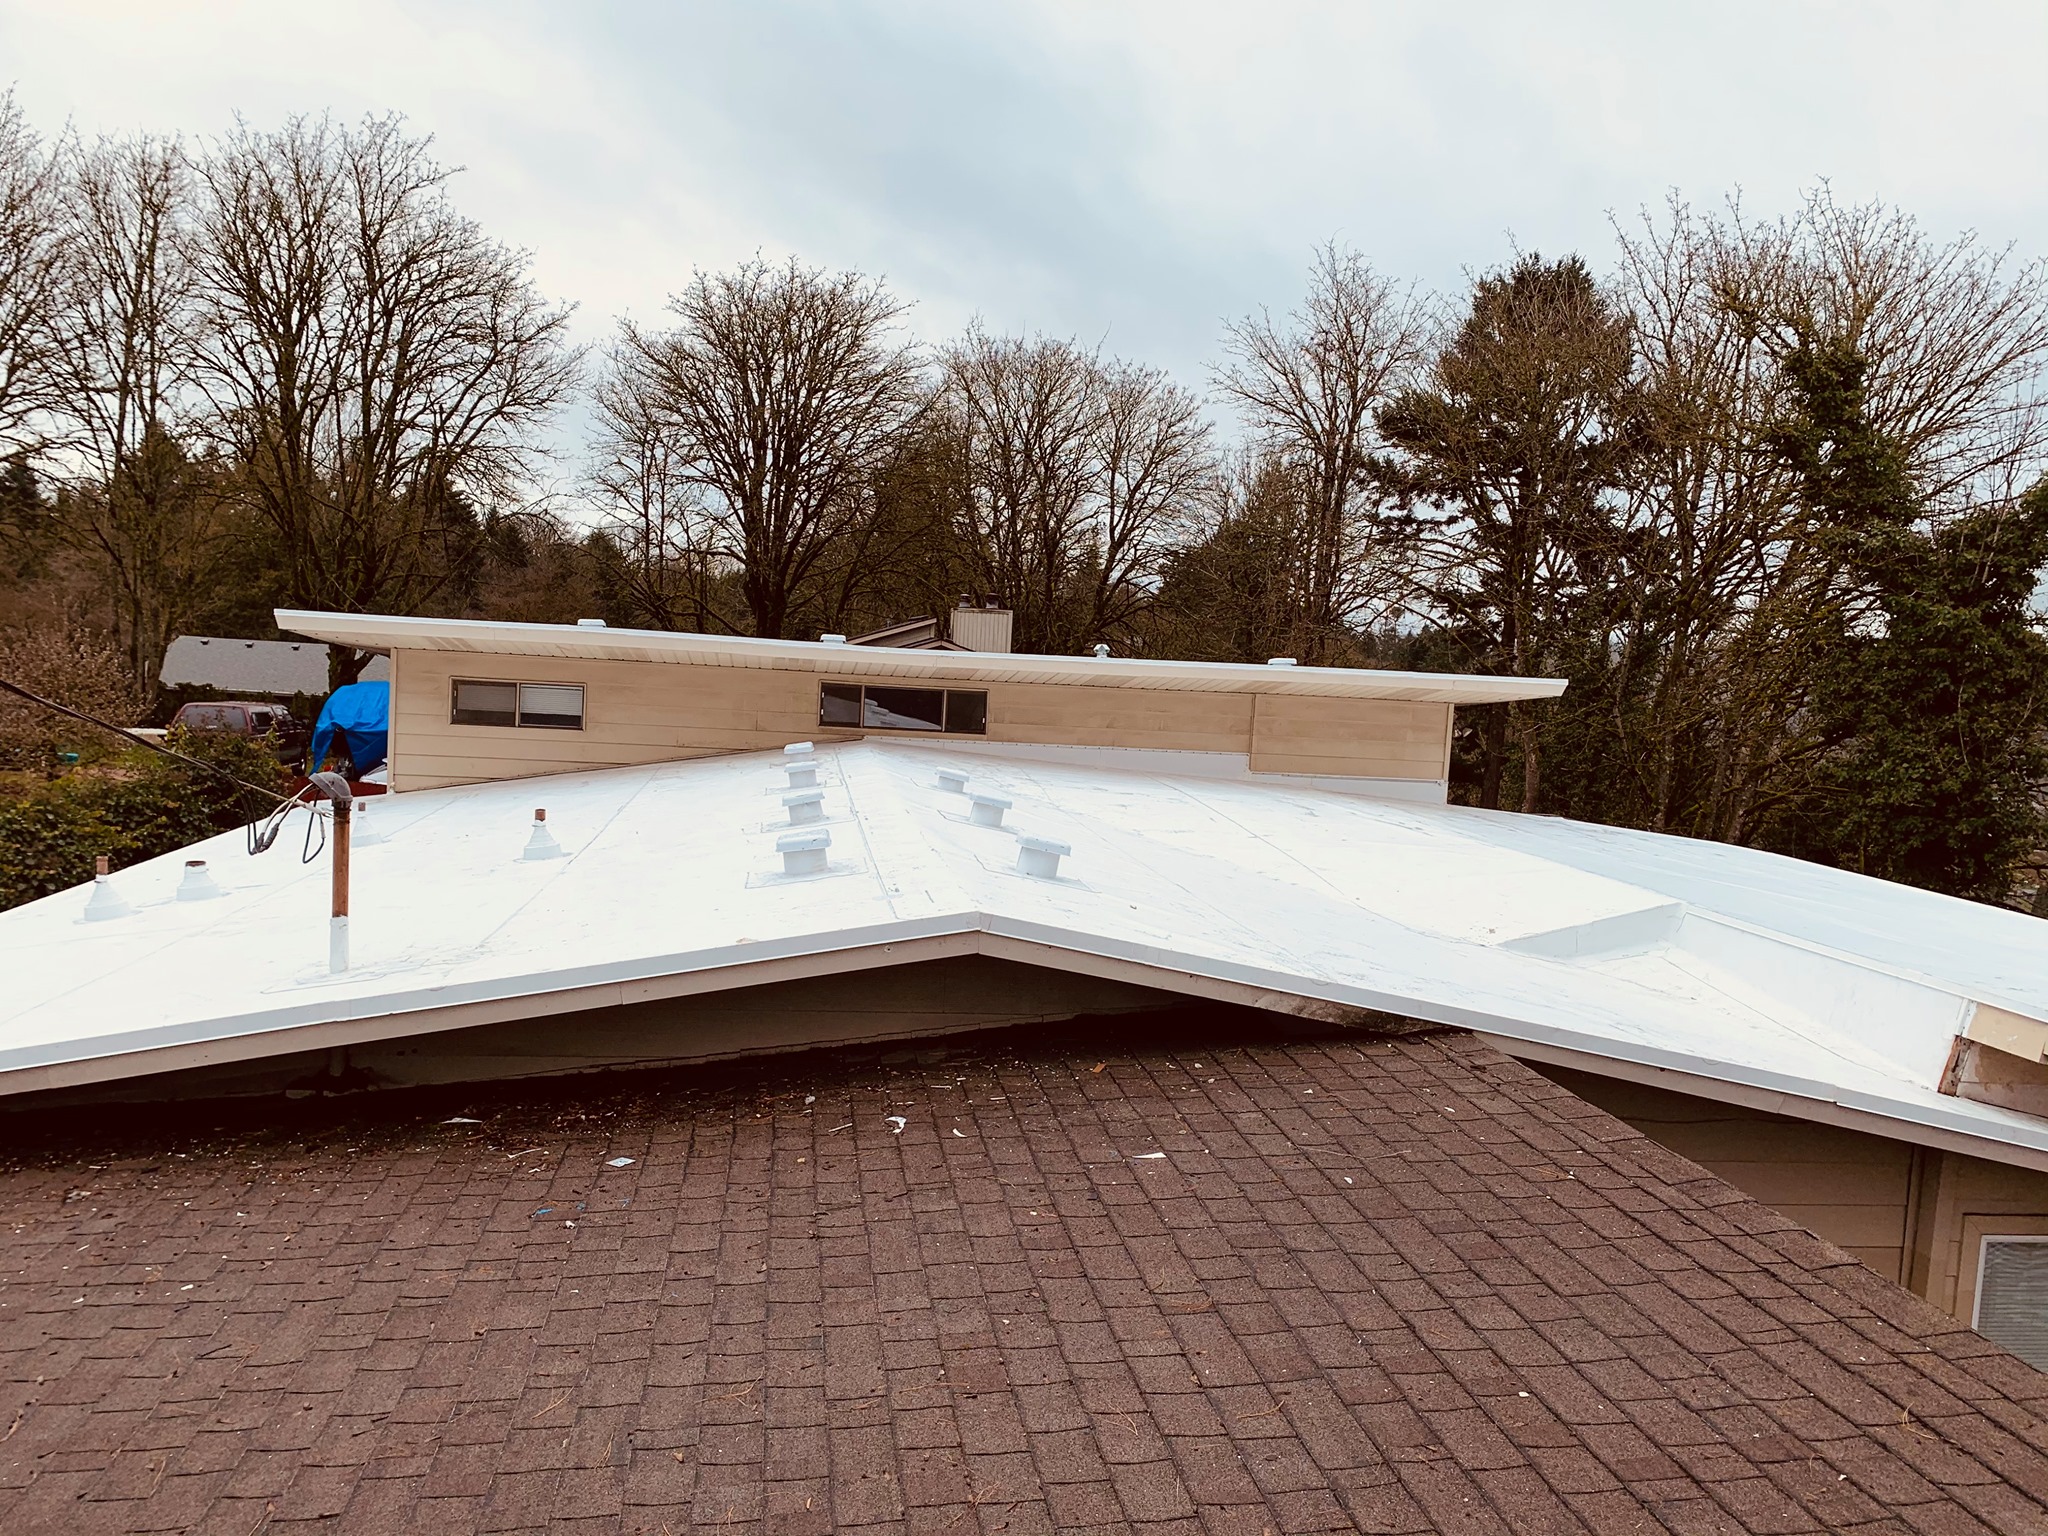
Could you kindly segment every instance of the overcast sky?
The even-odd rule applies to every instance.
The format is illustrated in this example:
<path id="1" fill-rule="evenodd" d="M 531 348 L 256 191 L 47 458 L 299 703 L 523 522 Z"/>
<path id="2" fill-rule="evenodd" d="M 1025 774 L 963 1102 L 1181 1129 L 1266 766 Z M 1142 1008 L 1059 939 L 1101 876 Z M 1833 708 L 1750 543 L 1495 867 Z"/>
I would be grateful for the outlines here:
<path id="1" fill-rule="evenodd" d="M 1895 201 L 1945 235 L 1966 227 L 2032 257 L 2048 253 L 2048 4 L 1707 3 L 1161 4 L 732 0 L 731 4 L 155 3 L 0 0 L 0 72 L 40 127 L 216 134 L 238 114 L 263 127 L 295 112 L 401 112 L 458 165 L 457 201 L 498 237 L 531 249 L 544 288 L 577 304 L 586 337 L 626 312 L 650 317 L 691 272 L 763 253 L 880 274 L 915 304 L 916 330 L 939 339 L 979 312 L 992 328 L 1076 336 L 1200 381 L 1226 317 L 1294 303 L 1312 247 L 1331 236 L 1360 248 L 1380 270 L 1450 290 L 1519 249 L 1608 260 L 1610 220 L 1677 193 L 1711 205 L 1738 188 L 1752 213 L 1778 213 L 1824 177 L 1842 199 Z"/>

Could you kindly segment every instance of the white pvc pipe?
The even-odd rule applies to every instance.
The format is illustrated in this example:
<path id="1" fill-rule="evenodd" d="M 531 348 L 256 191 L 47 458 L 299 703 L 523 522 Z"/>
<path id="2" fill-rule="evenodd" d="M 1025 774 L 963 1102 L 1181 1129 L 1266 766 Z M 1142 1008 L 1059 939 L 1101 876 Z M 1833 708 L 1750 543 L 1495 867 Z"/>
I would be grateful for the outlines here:
<path id="1" fill-rule="evenodd" d="M 329 968 L 331 973 L 338 974 L 348 971 L 349 966 L 349 918 L 345 915 L 330 918 Z"/>

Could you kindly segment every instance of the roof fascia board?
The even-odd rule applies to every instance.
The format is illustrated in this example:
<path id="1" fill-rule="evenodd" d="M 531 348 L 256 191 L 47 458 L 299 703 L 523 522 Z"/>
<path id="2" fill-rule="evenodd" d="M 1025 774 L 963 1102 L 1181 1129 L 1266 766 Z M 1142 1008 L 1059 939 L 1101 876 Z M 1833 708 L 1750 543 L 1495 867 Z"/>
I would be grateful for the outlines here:
<path id="1" fill-rule="evenodd" d="M 195 1039 L 196 1025 L 175 1025 L 49 1047 L 29 1047 L 0 1052 L 0 1097 L 279 1055 L 651 1001 L 671 999 L 979 953 L 977 921 L 960 919 L 916 920 L 861 931 L 857 942 L 822 947 L 803 941 L 770 941 L 631 966 L 628 974 L 550 989 L 519 988 L 536 978 L 515 978 L 475 989 L 481 995 L 414 1010 L 379 998 L 362 999 L 364 1011 L 344 1019 L 294 1017 L 306 1009 L 281 1009 L 228 1022 L 231 1033 Z M 98 1052 L 75 1059 L 42 1059 L 58 1048 Z M 674 969 L 676 958 L 697 962 L 685 969 Z"/>
<path id="2" fill-rule="evenodd" d="M 931 650 L 575 626 L 323 613 L 278 608 L 275 621 L 285 631 L 365 650 L 407 649 L 771 668 L 853 677 L 913 677 L 956 681 L 1012 681 L 1184 691 L 1209 691 L 1467 704 L 1551 698 L 1565 692 L 1567 680 L 1306 667 Z"/>
<path id="3" fill-rule="evenodd" d="M 1311 993 L 1296 977 L 1211 959 L 1192 970 L 1185 955 L 996 917 L 981 952 L 1005 958 L 1026 959 L 1030 950 L 1066 957 L 1060 963 L 1096 976 L 1259 1006 L 1256 996 L 1293 1000 L 1278 1010 L 1341 1022 L 1339 1013 L 1314 1011 L 1313 1005 L 1406 1017 L 1473 1030 L 1506 1049 L 1509 1041 L 1576 1052 L 1588 1060 L 1656 1069 L 1703 1083 L 1721 1083 L 1776 1097 L 1776 1111 L 1795 1118 L 1819 1118 L 1839 1112 L 1863 1115 L 1859 1126 L 1892 1139 L 1943 1147 L 1989 1160 L 2048 1170 L 2048 1123 L 2034 1125 L 2014 1114 L 1957 1108 L 1881 1098 L 1817 1080 L 1704 1058 L 1685 1052 L 1510 1018 L 1475 1009 L 1326 982 Z M 1234 996 L 1212 988 L 1233 985 L 1240 989 Z"/>
<path id="4" fill-rule="evenodd" d="M 1837 1100 L 1814 1098 L 1618 1057 L 1607 1050 L 1594 1051 L 1512 1037 L 1486 1031 L 1474 1032 L 1509 1057 L 1571 1068 L 1591 1075 L 1641 1084 L 1712 1101 L 1827 1125 L 2048 1173 L 2048 1151 L 1901 1121 L 1896 1114 L 1865 1110 Z"/>
<path id="5" fill-rule="evenodd" d="M 1378 1014 L 1472 1029 L 1506 1052 L 1638 1080 L 1696 1094 L 2048 1172 L 2048 1125 L 1986 1124 L 1982 1106 L 1946 1110 L 1843 1091 L 1834 1085 L 1440 1003 L 1330 983 L 1308 990 L 1296 976 L 1210 959 L 1193 966 L 1185 954 L 978 912 L 885 924 L 834 934 L 829 944 L 798 938 L 641 961 L 548 976 L 503 979 L 474 987 L 474 996 L 410 1010 L 397 998 L 364 997 L 349 1019 L 308 1017 L 312 1004 L 229 1020 L 229 1034 L 195 1038 L 204 1025 L 173 1024 L 93 1041 L 73 1041 L 0 1051 L 0 1097 L 134 1076 L 654 1000 L 678 998 L 975 953 L 1328 1022 L 1361 1024 Z M 50 1060 L 57 1049 L 97 1053 Z"/>

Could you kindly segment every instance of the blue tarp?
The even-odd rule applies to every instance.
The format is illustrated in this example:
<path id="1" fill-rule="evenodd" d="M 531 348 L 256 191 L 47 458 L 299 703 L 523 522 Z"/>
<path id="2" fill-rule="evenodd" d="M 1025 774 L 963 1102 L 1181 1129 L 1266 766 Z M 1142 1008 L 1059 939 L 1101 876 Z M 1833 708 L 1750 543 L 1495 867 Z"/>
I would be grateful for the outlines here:
<path id="1" fill-rule="evenodd" d="M 334 691 L 322 709 L 312 738 L 308 771 L 317 771 L 338 737 L 352 764 L 355 777 L 368 772 L 385 760 L 388 749 L 389 709 L 389 682 L 377 681 L 348 684 Z"/>

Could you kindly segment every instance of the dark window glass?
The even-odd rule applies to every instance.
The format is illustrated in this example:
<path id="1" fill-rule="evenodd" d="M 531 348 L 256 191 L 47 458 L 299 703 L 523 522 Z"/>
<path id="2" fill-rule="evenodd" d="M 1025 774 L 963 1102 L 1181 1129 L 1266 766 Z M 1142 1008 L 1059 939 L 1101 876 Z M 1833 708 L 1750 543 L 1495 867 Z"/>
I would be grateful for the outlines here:
<path id="1" fill-rule="evenodd" d="M 864 725 L 873 728 L 937 732 L 945 730 L 945 699 L 943 690 L 869 686 L 865 690 Z"/>
<path id="2" fill-rule="evenodd" d="M 523 726 L 562 729 L 582 729 L 584 711 L 583 688 L 578 685 L 519 684 L 518 689 L 518 723 Z"/>
<path id="3" fill-rule="evenodd" d="M 819 724 L 826 726 L 859 727 L 862 722 L 862 688 L 858 685 L 824 683 L 821 688 Z"/>
<path id="4" fill-rule="evenodd" d="M 946 729 L 950 734 L 986 734 L 987 714 L 987 693 L 978 691 L 948 691 L 946 695 Z"/>
<path id="5" fill-rule="evenodd" d="M 938 732 L 981 735 L 986 733 L 987 697 L 985 692 L 821 683 L 820 725 L 883 730 Z"/>
<path id="6" fill-rule="evenodd" d="M 455 680 L 453 684 L 452 723 L 488 726 L 513 726 L 517 724 L 518 688 L 514 683 Z"/>

